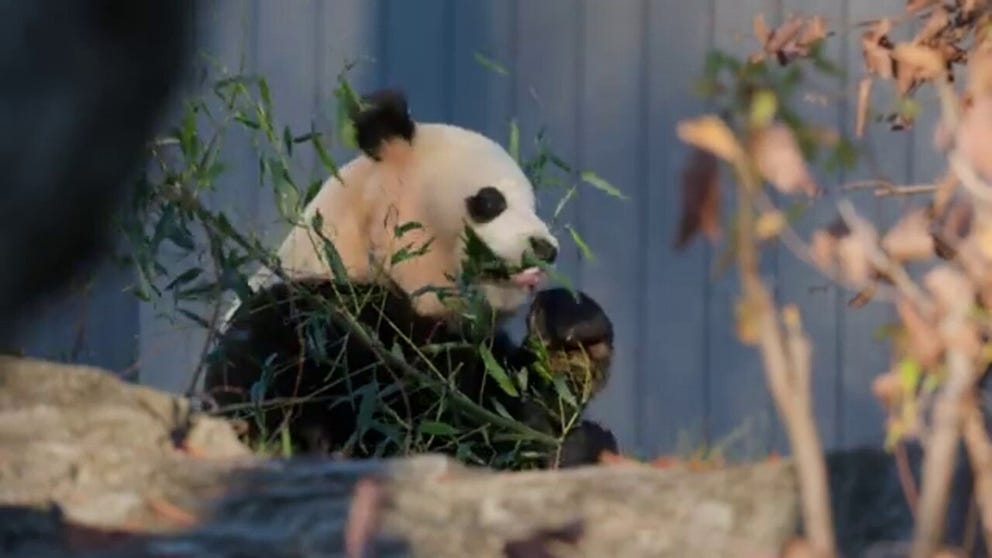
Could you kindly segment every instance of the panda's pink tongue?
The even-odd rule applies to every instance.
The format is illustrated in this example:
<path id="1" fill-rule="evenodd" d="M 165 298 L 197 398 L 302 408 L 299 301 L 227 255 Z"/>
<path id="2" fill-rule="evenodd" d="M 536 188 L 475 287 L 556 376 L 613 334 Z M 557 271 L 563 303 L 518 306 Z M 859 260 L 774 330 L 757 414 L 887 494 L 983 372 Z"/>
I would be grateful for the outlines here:
<path id="1" fill-rule="evenodd" d="M 531 267 L 513 275 L 510 278 L 511 282 L 516 285 L 522 287 L 536 288 L 543 280 L 545 275 L 541 269 L 537 267 Z"/>

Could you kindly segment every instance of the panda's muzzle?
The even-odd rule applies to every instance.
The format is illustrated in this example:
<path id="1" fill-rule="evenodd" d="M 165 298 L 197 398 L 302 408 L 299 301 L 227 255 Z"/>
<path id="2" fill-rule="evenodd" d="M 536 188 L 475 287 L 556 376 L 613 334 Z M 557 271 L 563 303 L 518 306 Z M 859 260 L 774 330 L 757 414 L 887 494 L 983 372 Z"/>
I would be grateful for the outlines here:
<path id="1" fill-rule="evenodd" d="M 558 252 L 557 247 L 545 238 L 541 237 L 531 237 L 529 241 L 531 249 L 535 258 L 540 261 L 547 264 L 553 264 L 557 258 Z"/>

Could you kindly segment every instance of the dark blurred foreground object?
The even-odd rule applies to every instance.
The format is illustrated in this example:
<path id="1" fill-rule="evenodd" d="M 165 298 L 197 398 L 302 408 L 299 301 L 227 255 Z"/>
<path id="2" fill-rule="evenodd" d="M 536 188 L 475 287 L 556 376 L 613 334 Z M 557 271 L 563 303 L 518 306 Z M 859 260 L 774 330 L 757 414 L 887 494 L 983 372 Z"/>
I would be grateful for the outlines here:
<path id="1" fill-rule="evenodd" d="M 192 1 L 84 0 L 0 1 L 0 160 L 0 263 L 0 343 L 10 336 L 16 319 L 22 317 L 41 297 L 66 286 L 71 279 L 101 256 L 107 246 L 113 213 L 125 196 L 131 173 L 141 168 L 144 147 L 180 80 L 191 53 Z"/>

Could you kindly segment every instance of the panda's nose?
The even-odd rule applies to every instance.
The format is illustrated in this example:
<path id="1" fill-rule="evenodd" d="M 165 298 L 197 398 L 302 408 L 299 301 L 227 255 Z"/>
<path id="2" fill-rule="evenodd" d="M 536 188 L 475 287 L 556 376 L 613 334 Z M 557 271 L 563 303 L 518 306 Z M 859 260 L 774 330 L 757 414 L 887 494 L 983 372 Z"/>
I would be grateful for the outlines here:
<path id="1" fill-rule="evenodd" d="M 550 264 L 556 260 L 558 252 L 557 248 L 551 242 L 544 238 L 540 237 L 530 237 L 530 244 L 535 257 L 543 262 Z"/>

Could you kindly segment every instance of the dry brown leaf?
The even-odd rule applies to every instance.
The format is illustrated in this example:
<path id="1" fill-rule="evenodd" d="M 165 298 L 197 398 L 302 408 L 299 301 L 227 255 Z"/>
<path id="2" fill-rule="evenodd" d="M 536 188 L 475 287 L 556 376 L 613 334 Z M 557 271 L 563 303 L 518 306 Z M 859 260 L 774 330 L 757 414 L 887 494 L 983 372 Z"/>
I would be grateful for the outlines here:
<path id="1" fill-rule="evenodd" d="M 936 207 L 939 201 L 935 195 L 934 210 L 936 216 L 931 224 L 930 232 L 934 240 L 935 252 L 941 259 L 950 260 L 955 259 L 958 249 L 958 245 L 971 234 L 973 215 L 973 208 L 971 204 L 963 202 L 960 199 L 944 202 L 945 209 L 939 213 Z M 937 194 L 941 192 L 940 187 Z"/>
<path id="2" fill-rule="evenodd" d="M 677 126 L 677 134 L 680 140 L 701 149 L 708 151 L 729 162 L 735 162 L 742 157 L 743 151 L 734 133 L 721 118 L 715 115 L 706 115 L 696 118 L 679 122 Z"/>
<path id="3" fill-rule="evenodd" d="M 899 64 L 899 73 L 902 74 L 905 67 L 911 68 L 915 77 L 922 80 L 929 80 L 938 78 L 946 74 L 946 62 L 938 50 L 924 46 L 908 43 L 899 43 L 893 49 L 892 56 Z"/>
<path id="4" fill-rule="evenodd" d="M 867 120 L 870 102 L 870 97 L 873 80 L 869 77 L 865 77 L 860 80 L 858 88 L 856 120 L 855 132 L 858 139 L 863 137 Z"/>
<path id="5" fill-rule="evenodd" d="M 678 250 L 683 250 L 700 231 L 714 243 L 718 240 L 721 232 L 720 211 L 719 167 L 716 157 L 709 152 L 697 148 L 692 150 L 682 176 L 682 202 L 679 227 L 675 245 Z"/>
<path id="6" fill-rule="evenodd" d="M 768 55 L 774 56 L 781 65 L 785 65 L 796 58 L 808 56 L 814 43 L 826 38 L 829 34 L 824 19 L 820 16 L 804 19 L 792 16 L 776 29 L 769 30 L 763 16 L 759 15 L 754 18 L 753 29 L 756 37 L 762 44 L 762 50 L 749 57 L 750 61 L 755 62 L 762 60 Z"/>
<path id="7" fill-rule="evenodd" d="M 878 76 L 883 79 L 891 79 L 894 75 L 893 60 L 891 56 L 892 45 L 887 35 L 891 29 L 891 22 L 886 18 L 878 21 L 867 31 L 862 34 L 862 48 L 865 66 L 868 73 Z"/>
<path id="8" fill-rule="evenodd" d="M 901 298 L 897 301 L 896 308 L 908 336 L 907 351 L 911 357 L 925 367 L 930 367 L 938 363 L 943 350 L 943 346 L 938 333 L 931 320 L 924 319 L 912 303 Z"/>
<path id="9" fill-rule="evenodd" d="M 812 17 L 807 21 L 798 43 L 806 47 L 810 46 L 816 42 L 827 38 L 829 34 L 826 26 L 825 19 L 821 16 L 817 15 Z"/>
<path id="10" fill-rule="evenodd" d="M 750 147 L 758 169 L 763 178 L 779 191 L 788 194 L 793 194 L 801 191 L 810 196 L 815 196 L 819 190 L 809 171 L 798 144 L 791 130 L 783 124 L 775 124 L 757 132 L 753 137 Z"/>
<path id="11" fill-rule="evenodd" d="M 933 236 L 930 231 L 930 220 L 927 210 L 921 208 L 912 211 L 904 215 L 886 234 L 882 240 L 882 247 L 894 259 L 901 262 L 921 260 L 931 258 L 935 253 Z"/>
<path id="12" fill-rule="evenodd" d="M 799 37 L 804 25 L 804 21 L 800 18 L 793 16 L 788 19 L 780 26 L 772 31 L 766 43 L 765 48 L 767 52 L 772 53 L 782 50 L 792 41 Z"/>
<path id="13" fill-rule="evenodd" d="M 770 31 L 768 27 L 763 14 L 759 13 L 753 17 L 753 31 L 758 41 L 763 45 L 767 44 L 768 40 L 770 37 Z"/>
<path id="14" fill-rule="evenodd" d="M 992 95 L 984 95 L 976 98 L 971 108 L 963 115 L 955 136 L 955 143 L 963 158 L 986 180 L 992 177 Z"/>
<path id="15" fill-rule="evenodd" d="M 989 6 L 989 0 L 956 0 L 962 15 L 966 19 L 972 17 L 977 10 L 983 9 Z"/>
<path id="16" fill-rule="evenodd" d="M 867 303 L 871 301 L 877 289 L 878 283 L 876 281 L 863 288 L 858 292 L 848 301 L 847 306 L 855 309 L 864 307 Z"/>

